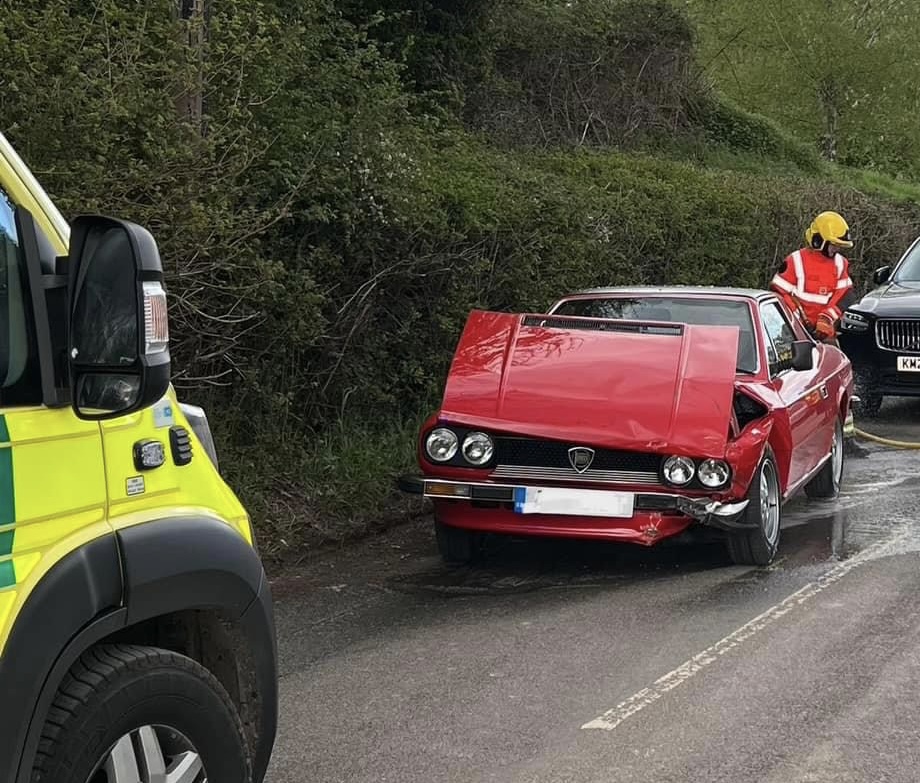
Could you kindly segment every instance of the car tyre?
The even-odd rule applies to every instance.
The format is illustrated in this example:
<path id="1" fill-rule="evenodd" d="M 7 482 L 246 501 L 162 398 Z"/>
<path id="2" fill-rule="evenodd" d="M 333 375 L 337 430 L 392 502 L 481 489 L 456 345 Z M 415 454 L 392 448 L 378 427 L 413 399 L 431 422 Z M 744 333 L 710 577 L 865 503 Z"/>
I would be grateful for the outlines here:
<path id="1" fill-rule="evenodd" d="M 45 723 L 31 777 L 32 783 L 119 783 L 123 781 L 194 783 L 207 780 L 231 783 L 252 783 L 251 761 L 240 718 L 226 690 L 210 672 L 190 658 L 161 648 L 120 644 L 94 646 L 75 663 L 60 688 Z"/>
<path id="2" fill-rule="evenodd" d="M 770 564 L 775 557 L 779 545 L 782 511 L 782 502 L 779 478 L 775 457 L 768 445 L 751 482 L 746 498 L 749 502 L 742 520 L 752 526 L 744 530 L 730 533 L 727 542 L 730 558 L 734 564 L 765 566 Z"/>
<path id="3" fill-rule="evenodd" d="M 838 418 L 835 426 L 834 437 L 829 458 L 820 471 L 812 480 L 805 485 L 806 495 L 811 499 L 835 499 L 839 493 L 844 466 L 845 454 L 842 424 Z"/>
<path id="4" fill-rule="evenodd" d="M 447 525 L 435 519 L 435 527 L 436 539 L 439 553 L 443 561 L 449 564 L 468 564 L 478 559 L 480 553 L 482 541 L 482 535 L 472 531 Z"/>

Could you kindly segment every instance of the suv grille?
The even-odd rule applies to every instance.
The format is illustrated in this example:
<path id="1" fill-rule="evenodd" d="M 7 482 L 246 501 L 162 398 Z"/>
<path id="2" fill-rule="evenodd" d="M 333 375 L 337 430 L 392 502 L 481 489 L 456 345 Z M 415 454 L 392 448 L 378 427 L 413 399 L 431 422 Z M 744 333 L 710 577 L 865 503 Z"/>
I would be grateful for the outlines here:
<path id="1" fill-rule="evenodd" d="M 890 320 L 878 320 L 876 327 L 876 338 L 878 346 L 883 349 L 896 350 L 914 353 L 920 353 L 920 320 L 894 319 Z"/>
<path id="2" fill-rule="evenodd" d="M 575 470 L 569 460 L 569 449 L 578 444 L 523 438 L 500 438 L 495 439 L 497 468 L 492 473 L 492 478 L 554 480 L 559 481 L 647 485 L 656 486 L 662 484 L 659 477 L 660 455 L 603 449 L 595 449 L 594 457 L 589 468 L 580 473 Z"/>

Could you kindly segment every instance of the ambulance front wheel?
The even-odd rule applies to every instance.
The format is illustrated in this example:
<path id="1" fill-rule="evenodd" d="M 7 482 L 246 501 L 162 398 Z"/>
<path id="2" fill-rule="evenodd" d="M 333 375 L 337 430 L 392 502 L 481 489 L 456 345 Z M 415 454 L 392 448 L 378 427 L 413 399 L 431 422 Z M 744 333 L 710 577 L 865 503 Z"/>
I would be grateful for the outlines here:
<path id="1" fill-rule="evenodd" d="M 68 673 L 50 710 L 43 732 L 31 778 L 34 783 L 199 783 L 210 780 L 222 783 L 251 783 L 251 761 L 240 718 L 226 690 L 209 671 L 190 658 L 161 648 L 130 645 L 100 645 L 86 652 Z"/>

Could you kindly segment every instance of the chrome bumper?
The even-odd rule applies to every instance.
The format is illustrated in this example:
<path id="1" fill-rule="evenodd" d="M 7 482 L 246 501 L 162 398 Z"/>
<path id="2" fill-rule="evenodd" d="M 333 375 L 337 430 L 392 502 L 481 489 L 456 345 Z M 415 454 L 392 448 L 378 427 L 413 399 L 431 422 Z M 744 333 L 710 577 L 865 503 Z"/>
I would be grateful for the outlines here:
<path id="1" fill-rule="evenodd" d="M 706 498 L 690 498 L 669 493 L 645 492 L 635 492 L 637 513 L 649 513 L 675 511 L 690 517 L 700 524 L 727 531 L 750 529 L 758 524 L 740 521 L 748 505 L 748 500 L 725 503 Z M 447 499 L 499 503 L 514 503 L 514 490 L 521 485 L 434 479 L 417 476 L 401 476 L 398 481 L 398 488 L 404 492 L 434 499 Z"/>

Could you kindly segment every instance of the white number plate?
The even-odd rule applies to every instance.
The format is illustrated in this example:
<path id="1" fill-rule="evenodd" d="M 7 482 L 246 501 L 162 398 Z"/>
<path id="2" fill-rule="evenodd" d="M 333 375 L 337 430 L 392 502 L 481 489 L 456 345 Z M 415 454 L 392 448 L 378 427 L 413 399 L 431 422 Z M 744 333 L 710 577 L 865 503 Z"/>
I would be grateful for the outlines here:
<path id="1" fill-rule="evenodd" d="M 549 487 L 516 487 L 515 492 L 515 512 L 522 514 L 546 514 L 624 518 L 632 518 L 634 511 L 634 494 L 601 490 L 574 489 Z"/>
<path id="2" fill-rule="evenodd" d="M 897 360 L 897 369 L 901 372 L 920 372 L 920 356 L 899 356 Z"/>

